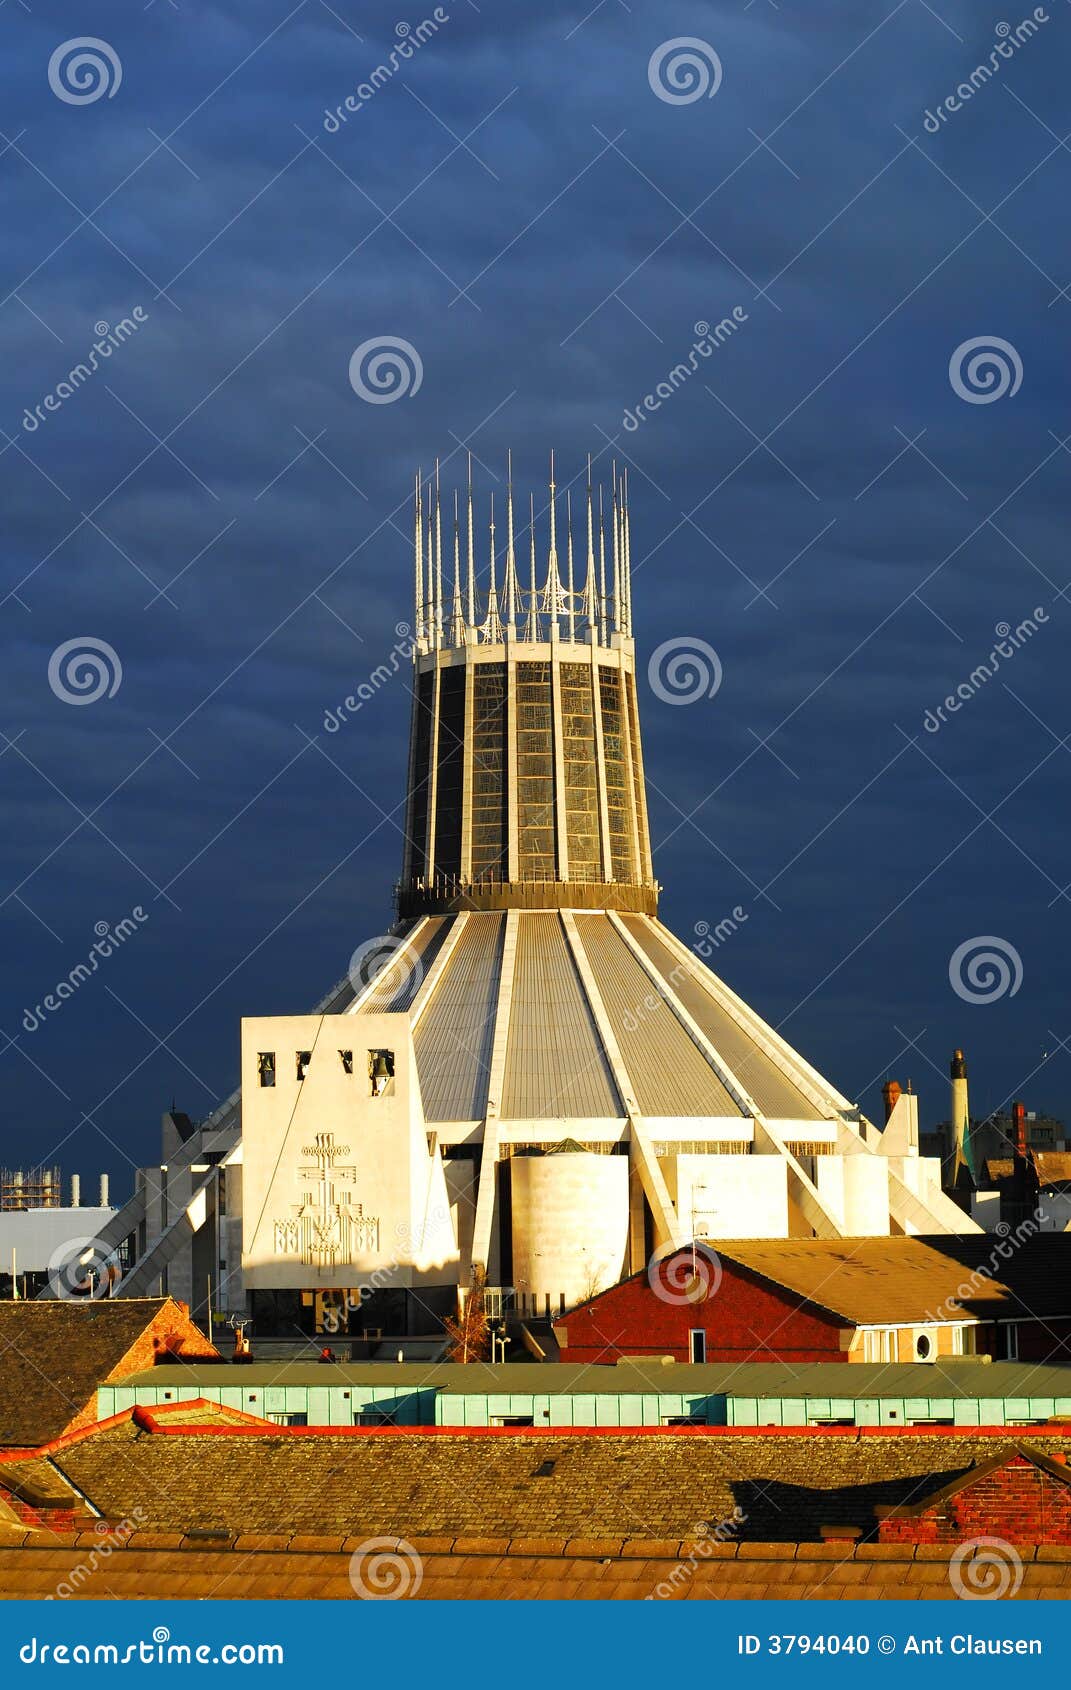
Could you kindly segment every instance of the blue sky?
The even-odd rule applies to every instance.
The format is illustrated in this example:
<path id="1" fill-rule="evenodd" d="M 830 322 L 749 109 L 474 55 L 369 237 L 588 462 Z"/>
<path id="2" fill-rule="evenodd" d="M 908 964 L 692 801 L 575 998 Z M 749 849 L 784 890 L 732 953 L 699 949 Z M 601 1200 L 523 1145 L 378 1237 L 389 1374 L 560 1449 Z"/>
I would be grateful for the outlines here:
<path id="1" fill-rule="evenodd" d="M 944 1116 L 949 1051 L 968 1049 L 977 1112 L 1016 1096 L 1063 1114 L 1071 1104 L 1068 942 L 1067 479 L 1071 156 L 1062 141 L 1071 22 L 1067 0 L 1052 0 L 1030 37 L 997 52 L 1022 17 L 961 0 L 785 3 L 447 4 L 439 13 L 336 2 L 72 6 L 11 0 L 0 10 L 3 402 L 2 977 L 4 1160 L 59 1159 L 67 1172 L 107 1169 L 125 1192 L 132 1164 L 155 1156 L 161 1109 L 204 1114 L 236 1081 L 240 1016 L 308 1009 L 391 917 L 409 717 L 404 674 L 332 736 L 323 717 L 388 656 L 410 611 L 409 485 L 438 455 L 452 487 L 472 447 L 480 499 L 502 483 L 508 446 L 518 487 L 541 489 L 553 446 L 562 484 L 595 459 L 630 464 L 639 669 L 667 639 L 713 646 L 724 670 L 717 695 L 683 706 L 640 689 L 663 916 L 681 935 L 745 910 L 714 967 L 873 1114 L 885 1073 L 915 1081 L 926 1123 Z M 354 349 L 385 337 L 409 342 L 422 369 L 418 390 L 385 405 L 364 402 L 348 379 Z M 122 665 L 112 696 L 72 706 L 48 682 L 52 653 L 85 637 L 107 643 Z M 738 307 L 747 320 L 639 429 L 622 420 L 692 350 L 697 325 Z M 949 958 L 982 935 L 998 940 L 1019 988 L 980 1004 L 952 990 Z M 28 1033 L 23 1018 L 135 906 L 148 918 L 60 1009 Z M 1037 629 L 936 733 L 924 718 L 1037 608 Z M 70 100 L 59 49 L 81 34 L 106 44 L 100 98 Z M 144 321 L 68 398 L 37 412 L 98 336 L 139 309 Z M 949 375 L 962 346 L 999 340 L 991 387 L 964 398 Z M 681 37 L 697 41 L 703 95 L 658 78 Z M 324 123 L 383 64 L 392 71 L 343 123 Z M 996 67 L 962 100 L 954 92 L 980 63 Z"/>

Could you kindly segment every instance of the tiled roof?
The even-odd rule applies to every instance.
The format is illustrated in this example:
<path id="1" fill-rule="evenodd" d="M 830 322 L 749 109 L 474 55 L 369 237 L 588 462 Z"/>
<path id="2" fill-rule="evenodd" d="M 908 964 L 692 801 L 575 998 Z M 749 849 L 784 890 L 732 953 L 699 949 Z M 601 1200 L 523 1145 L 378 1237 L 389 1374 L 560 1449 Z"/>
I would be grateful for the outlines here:
<path id="1" fill-rule="evenodd" d="M 105 1381 L 159 1313 L 168 1306 L 169 1299 L 114 1300 L 0 1301 L 0 1446 L 37 1446 L 59 1435 L 89 1403 L 98 1384 Z M 177 1321 L 180 1317 L 177 1305 L 173 1304 Z"/>
<path id="2" fill-rule="evenodd" d="M 633 1538 L 608 1542 L 409 1540 L 402 1550 L 408 1564 L 406 1596 L 417 1600 L 498 1599 L 808 1599 L 949 1600 L 949 1549 L 938 1546 L 813 1544 L 719 1544 Z M 91 1564 L 92 1552 L 100 1548 L 101 1534 L 94 1530 L 62 1539 L 0 1526 L 0 1599 L 62 1596 L 89 1599 L 171 1599 L 178 1589 L 185 1599 L 263 1598 L 356 1600 L 350 1569 L 366 1542 L 362 1536 L 282 1539 L 271 1544 L 232 1538 L 213 1547 L 176 1535 L 136 1533 L 127 1544 Z M 1040 1600 L 1071 1599 L 1071 1546 L 1023 1548 L 1020 1598 Z"/>
<path id="3" fill-rule="evenodd" d="M 824 1526 L 841 1525 L 872 1532 L 875 1506 L 904 1504 L 949 1482 L 976 1462 L 1015 1446 L 1016 1438 L 992 1433 L 748 1434 L 730 1432 L 471 1435 L 200 1432 L 196 1430 L 152 1435 L 126 1419 L 53 1452 L 49 1461 L 109 1519 L 137 1518 L 162 1531 L 219 1530 L 234 1533 L 390 1533 L 508 1538 L 685 1537 L 702 1521 L 714 1524 L 744 1512 L 741 1535 L 751 1541 L 817 1541 Z M 1056 1430 L 1031 1436 L 1031 1444 L 1047 1452 L 1067 1450 L 1071 1437 Z"/>
<path id="4" fill-rule="evenodd" d="M 1071 1314 L 1071 1236 L 1056 1233 L 1031 1236 L 1019 1245 L 1007 1241 L 1006 1258 L 997 1252 L 1006 1240 L 982 1234 L 966 1236 L 717 1241 L 718 1254 L 788 1289 L 796 1296 L 856 1324 L 906 1324 L 955 1319 L 958 1310 L 981 1318 L 1027 1314 L 1048 1317 Z"/>

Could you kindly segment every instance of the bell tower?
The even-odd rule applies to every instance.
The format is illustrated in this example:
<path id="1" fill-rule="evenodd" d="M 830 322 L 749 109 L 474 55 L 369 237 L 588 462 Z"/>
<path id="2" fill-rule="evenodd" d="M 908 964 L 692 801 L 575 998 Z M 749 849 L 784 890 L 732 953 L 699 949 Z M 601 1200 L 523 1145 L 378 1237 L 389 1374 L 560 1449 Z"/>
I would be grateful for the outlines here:
<path id="1" fill-rule="evenodd" d="M 478 541 L 470 467 L 463 522 L 456 492 L 445 560 L 440 478 L 415 484 L 415 598 L 414 683 L 405 856 L 397 900 L 401 917 L 464 910 L 591 908 L 654 914 L 658 890 L 651 863 L 632 636 L 628 491 L 625 476 L 595 493 L 588 464 L 582 556 L 574 548 L 572 489 L 566 490 L 564 540 L 559 540 L 560 501 L 552 457 L 547 501 L 545 550 L 539 544 L 534 496 L 528 500 L 528 524 L 517 536 L 510 463 L 503 523 L 496 524 L 493 494 L 486 528 Z"/>

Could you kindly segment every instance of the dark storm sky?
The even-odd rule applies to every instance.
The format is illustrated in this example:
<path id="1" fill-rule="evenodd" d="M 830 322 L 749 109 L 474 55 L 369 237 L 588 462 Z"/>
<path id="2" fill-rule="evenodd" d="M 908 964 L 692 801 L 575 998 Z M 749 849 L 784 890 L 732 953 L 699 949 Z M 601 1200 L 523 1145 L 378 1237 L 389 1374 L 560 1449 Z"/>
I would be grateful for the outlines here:
<path id="1" fill-rule="evenodd" d="M 631 463 L 636 622 L 654 841 L 667 921 L 684 937 L 741 907 L 748 917 L 713 959 L 718 972 L 875 1115 L 885 1073 L 916 1082 L 926 1123 L 943 1117 L 951 1046 L 969 1050 L 976 1113 L 1016 1096 L 1063 1113 L 1071 1106 L 1068 932 L 1067 476 L 1071 162 L 1064 136 L 1071 14 L 1065 1 L 934 134 L 922 121 L 1031 9 L 998 11 L 972 0 L 620 4 L 447 4 L 448 20 L 333 134 L 323 120 L 389 56 L 398 26 L 433 14 L 346 1 L 7 3 L 0 12 L 2 265 L 3 751 L 3 1161 L 58 1157 L 67 1172 L 109 1168 L 124 1195 L 133 1163 L 156 1157 L 159 1113 L 171 1101 L 200 1116 L 235 1084 L 241 1015 L 302 1011 L 344 972 L 354 946 L 390 925 L 409 717 L 404 674 L 331 737 L 323 716 L 388 656 L 411 606 L 409 486 L 439 455 L 452 488 L 471 444 L 484 500 L 512 445 L 517 486 L 540 488 L 553 445 L 564 484 L 593 456 Z M 724 665 L 718 694 L 686 705 L 663 702 L 645 682 L 650 653 L 677 636 L 708 643 Z M 423 365 L 419 392 L 374 406 L 355 394 L 347 370 L 355 347 L 386 336 L 409 341 Z M 107 41 L 123 68 L 115 95 L 73 105 L 49 88 L 52 53 L 81 33 Z M 107 642 L 123 665 L 115 695 L 74 707 L 49 687 L 52 652 L 84 636 Z M 649 82 L 651 54 L 679 36 L 704 42 L 723 68 L 715 96 L 671 104 Z M 1023 372 L 1018 392 L 975 404 L 954 391 L 949 359 L 975 337 L 1007 341 Z M 71 999 L 27 1033 L 23 1014 L 90 952 L 96 923 L 117 923 L 138 905 L 149 918 Z M 989 1002 L 967 1002 L 950 985 L 949 957 L 979 935 L 998 939 L 1020 987 Z M 626 433 L 623 418 L 734 305 L 747 321 L 640 429 Z M 937 734 L 922 719 L 1038 606 L 1048 620 Z M 23 418 L 136 306 L 145 324 L 32 432 Z"/>

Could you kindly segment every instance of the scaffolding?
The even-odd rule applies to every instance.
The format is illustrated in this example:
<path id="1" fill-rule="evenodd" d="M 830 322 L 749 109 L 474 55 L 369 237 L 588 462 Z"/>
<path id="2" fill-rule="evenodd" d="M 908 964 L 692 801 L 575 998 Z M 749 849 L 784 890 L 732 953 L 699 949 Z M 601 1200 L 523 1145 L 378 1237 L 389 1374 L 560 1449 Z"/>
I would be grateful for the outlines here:
<path id="1" fill-rule="evenodd" d="M 47 1167 L 42 1166 L 26 1169 L 0 1169 L 0 1212 L 18 1211 L 61 1207 L 61 1168 L 57 1165 Z"/>

